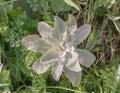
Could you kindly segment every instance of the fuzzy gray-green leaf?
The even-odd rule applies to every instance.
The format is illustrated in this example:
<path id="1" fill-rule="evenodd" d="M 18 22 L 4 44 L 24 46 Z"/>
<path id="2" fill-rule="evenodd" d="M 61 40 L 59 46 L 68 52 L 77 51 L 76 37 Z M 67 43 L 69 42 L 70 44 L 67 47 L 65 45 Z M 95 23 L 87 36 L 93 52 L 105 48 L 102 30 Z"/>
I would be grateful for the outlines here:
<path id="1" fill-rule="evenodd" d="M 47 39 L 51 34 L 53 29 L 52 28 L 52 27 L 47 24 L 43 22 L 39 22 L 38 27 L 38 31 L 42 38 L 43 38 Z"/>
<path id="2" fill-rule="evenodd" d="M 51 49 L 52 50 L 49 50 L 44 54 L 43 55 L 41 58 L 40 62 L 43 64 L 45 64 L 53 62 L 57 60 L 59 56 L 59 52 L 55 50 Z"/>
<path id="3" fill-rule="evenodd" d="M 74 50 L 77 51 L 75 52 L 79 54 L 79 55 L 78 59 L 80 63 L 81 64 L 85 66 L 86 67 L 90 67 L 92 65 L 96 58 L 95 57 L 93 54 L 86 50 L 78 49 Z"/>
<path id="4" fill-rule="evenodd" d="M 64 72 L 65 74 L 71 82 L 74 87 L 77 87 L 80 83 L 82 75 L 81 76 L 81 71 L 77 72 L 75 72 L 71 70 L 64 66 Z"/>
<path id="5" fill-rule="evenodd" d="M 77 30 L 77 23 L 75 17 L 73 15 L 69 15 L 69 17 L 66 23 L 67 27 L 67 29 L 68 33 L 72 33 Z"/>
<path id="6" fill-rule="evenodd" d="M 47 70 L 52 64 L 53 63 L 46 64 L 42 64 L 40 63 L 40 59 L 38 60 L 34 63 L 32 67 L 33 71 L 34 71 L 38 74 L 43 74 L 46 70 L 47 72 Z"/>
<path id="7" fill-rule="evenodd" d="M 60 42 L 64 42 L 66 38 L 67 32 L 66 31 L 66 27 L 64 21 L 58 17 L 54 17 L 55 22 L 54 27 L 54 29 L 52 33 L 54 34 L 52 34 L 54 38 L 55 38 Z"/>
<path id="8" fill-rule="evenodd" d="M 59 62 L 54 62 L 54 63 L 52 67 L 52 74 L 53 78 L 57 81 L 59 80 L 62 73 L 63 67 L 64 66 L 62 62 L 58 61 Z"/>
<path id="9" fill-rule="evenodd" d="M 87 24 L 86 24 L 82 26 L 76 30 L 73 34 L 72 41 L 69 43 L 73 45 L 78 45 L 79 44 L 88 37 L 89 34 L 91 30 L 91 26 Z"/>
<path id="10" fill-rule="evenodd" d="M 26 46 L 28 50 L 31 50 L 36 52 L 40 52 L 44 53 L 45 52 L 50 48 L 51 48 L 51 45 L 43 39 L 41 38 L 37 35 L 28 35 L 22 39 L 22 43 Z"/>

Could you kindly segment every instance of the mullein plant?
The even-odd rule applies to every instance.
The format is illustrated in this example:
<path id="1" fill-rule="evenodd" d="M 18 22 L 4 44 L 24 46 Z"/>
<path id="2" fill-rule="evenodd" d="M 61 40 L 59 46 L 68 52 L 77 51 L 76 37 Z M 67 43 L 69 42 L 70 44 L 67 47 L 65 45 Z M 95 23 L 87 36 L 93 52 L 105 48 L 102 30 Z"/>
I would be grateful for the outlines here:
<path id="1" fill-rule="evenodd" d="M 74 87 L 76 87 L 80 84 L 81 78 L 82 74 L 81 76 L 82 69 L 80 66 L 80 64 L 86 67 L 90 67 L 96 59 L 94 55 L 88 51 L 83 49 L 76 48 L 76 46 L 85 40 L 88 36 L 91 30 L 91 26 L 88 24 L 86 24 L 77 29 L 77 23 L 74 16 L 70 15 L 67 21 L 65 22 L 60 18 L 56 16 L 54 18 L 55 22 L 54 23 L 54 28 L 53 28 L 44 22 L 39 22 L 38 27 L 38 29 L 39 35 L 29 35 L 25 36 L 22 40 L 22 42 L 28 50 L 33 50 L 31 51 L 40 52 L 44 54 L 33 64 L 32 69 L 38 74 L 42 74 L 47 71 L 47 69 L 51 67 L 51 73 L 53 78 L 58 82 L 63 71 L 67 77 L 71 82 Z"/>

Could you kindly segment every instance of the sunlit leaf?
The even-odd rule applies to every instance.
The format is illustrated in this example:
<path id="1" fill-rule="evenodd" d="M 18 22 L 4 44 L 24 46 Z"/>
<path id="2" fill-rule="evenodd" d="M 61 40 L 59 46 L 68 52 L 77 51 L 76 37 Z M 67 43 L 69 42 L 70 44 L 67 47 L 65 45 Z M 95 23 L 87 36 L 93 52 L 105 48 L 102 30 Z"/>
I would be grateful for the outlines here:
<path id="1" fill-rule="evenodd" d="M 120 80 L 120 64 L 119 64 L 116 75 L 116 78 L 119 83 Z"/>
<path id="2" fill-rule="evenodd" d="M 106 4 L 107 8 L 111 8 L 112 6 L 116 1 L 117 0 L 108 0 L 108 2 Z"/>
<path id="3" fill-rule="evenodd" d="M 64 0 L 66 3 L 80 11 L 78 5 L 71 0 Z"/>
<path id="4" fill-rule="evenodd" d="M 111 15 L 107 15 L 113 22 L 118 32 L 120 33 L 120 22 L 118 21 L 120 18 L 120 17 L 115 17 Z"/>
<path id="5" fill-rule="evenodd" d="M 0 72 L 1 72 L 3 65 L 4 64 L 0 63 Z"/>
<path id="6" fill-rule="evenodd" d="M 120 19 L 120 16 L 113 16 L 108 14 L 107 16 L 112 20 L 116 21 Z"/>
<path id="7" fill-rule="evenodd" d="M 7 86 L 11 85 L 9 84 L 0 84 L 0 87 Z"/>

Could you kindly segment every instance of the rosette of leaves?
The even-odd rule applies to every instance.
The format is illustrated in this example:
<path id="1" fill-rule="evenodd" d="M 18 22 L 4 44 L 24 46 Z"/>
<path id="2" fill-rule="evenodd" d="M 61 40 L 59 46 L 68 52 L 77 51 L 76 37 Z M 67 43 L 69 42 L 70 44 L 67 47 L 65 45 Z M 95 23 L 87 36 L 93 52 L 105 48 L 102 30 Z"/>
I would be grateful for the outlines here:
<path id="1" fill-rule="evenodd" d="M 86 24 L 81 27 L 77 29 L 77 23 L 74 16 L 71 15 L 70 14 L 67 22 L 65 22 L 60 18 L 56 16 L 54 18 L 55 22 L 54 23 L 54 28 L 43 22 L 39 22 L 38 26 L 38 30 L 40 35 L 29 35 L 25 36 L 22 40 L 22 43 L 26 46 L 28 50 L 33 50 L 31 51 L 39 52 L 43 53 L 43 54 L 40 59 L 39 59 L 33 64 L 32 68 L 36 73 L 41 74 L 48 70 L 47 69 L 51 67 L 52 71 L 52 75 L 55 80 L 57 81 L 59 80 L 62 73 L 63 71 L 67 77 L 71 82 L 74 87 L 76 87 L 80 84 L 82 74 L 81 76 L 82 69 L 80 66 L 80 64 L 84 65 L 86 67 L 90 67 L 93 62 L 95 61 L 95 57 L 93 54 L 86 50 L 78 49 L 75 47 L 79 44 L 84 40 L 86 39 L 89 34 L 91 30 L 91 26 L 88 24 Z"/>

